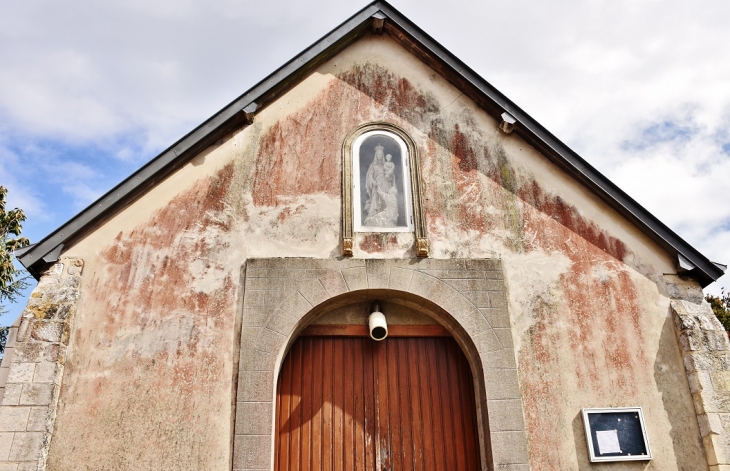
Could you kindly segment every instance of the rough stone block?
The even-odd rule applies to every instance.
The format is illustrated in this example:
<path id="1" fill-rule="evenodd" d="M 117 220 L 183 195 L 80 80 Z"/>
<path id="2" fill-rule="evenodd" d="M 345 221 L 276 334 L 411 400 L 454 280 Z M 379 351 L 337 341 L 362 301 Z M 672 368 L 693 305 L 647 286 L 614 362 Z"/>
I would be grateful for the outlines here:
<path id="1" fill-rule="evenodd" d="M 689 330 L 680 334 L 680 342 L 684 351 L 694 351 L 703 350 L 703 344 L 702 337 L 699 331 L 695 330 Z"/>
<path id="2" fill-rule="evenodd" d="M 278 301 L 275 297 L 272 297 L 270 292 L 265 290 L 246 290 L 244 294 L 244 308 L 255 307 L 260 307 L 275 306 Z"/>
<path id="3" fill-rule="evenodd" d="M 460 291 L 503 291 L 503 283 L 498 280 L 489 280 L 482 278 L 477 279 L 455 279 L 443 280 L 447 283 Z"/>
<path id="4" fill-rule="evenodd" d="M 16 363 L 31 363 L 41 361 L 45 354 L 45 343 L 21 342 L 15 344 L 13 362 Z"/>
<path id="5" fill-rule="evenodd" d="M 254 349 L 260 336 L 261 327 L 242 326 L 241 335 L 241 343 L 242 353 L 244 349 Z"/>
<path id="6" fill-rule="evenodd" d="M 479 310 L 485 318 L 493 328 L 509 328 L 511 324 L 510 323 L 509 312 L 504 308 L 480 308 Z"/>
<path id="7" fill-rule="evenodd" d="M 21 405 L 48 405 L 51 401 L 53 390 L 53 384 L 41 383 L 37 384 L 34 383 L 30 384 L 24 384 L 19 403 Z"/>
<path id="8" fill-rule="evenodd" d="M 719 414 L 713 413 L 709 414 L 704 414 L 698 415 L 698 420 L 700 429 L 700 433 L 701 437 L 705 437 L 710 434 L 723 435 L 723 428 Z"/>
<path id="9" fill-rule="evenodd" d="M 507 299 L 503 292 L 489 292 L 489 307 L 496 308 L 507 308 Z"/>
<path id="10" fill-rule="evenodd" d="M 490 329 L 485 331 L 481 334 L 477 336 L 473 337 L 474 342 L 478 351 L 482 357 L 488 356 L 493 352 L 497 351 L 502 350 L 502 346 L 494 331 Z"/>
<path id="11" fill-rule="evenodd" d="M 287 278 L 291 276 L 291 271 L 284 268 L 253 268 L 249 265 L 246 269 L 245 274 L 247 282 L 249 278 Z"/>
<path id="12" fill-rule="evenodd" d="M 713 434 L 703 437 L 703 442 L 709 466 L 730 464 L 728 453 L 730 450 L 726 450 L 723 441 L 723 437 Z"/>
<path id="13" fill-rule="evenodd" d="M 268 402 L 273 400 L 274 394 L 273 388 L 274 382 L 274 376 L 273 371 L 246 371 L 239 373 L 239 389 L 238 400 L 241 402 Z"/>
<path id="14" fill-rule="evenodd" d="M 430 298 L 430 293 L 439 282 L 439 280 L 435 278 L 420 272 L 414 272 L 408 290 L 410 292 L 425 298 Z"/>
<path id="15" fill-rule="evenodd" d="M 715 371 L 710 374 L 713 388 L 717 391 L 730 392 L 730 372 L 726 371 Z"/>
<path id="16" fill-rule="evenodd" d="M 683 359 L 686 372 L 689 373 L 700 370 L 709 370 L 714 369 L 714 360 L 710 353 L 695 352 L 690 354 L 686 354 Z"/>
<path id="17" fill-rule="evenodd" d="M 410 269 L 406 268 L 401 268 L 393 267 L 390 272 L 389 283 L 389 289 L 392 290 L 407 292 L 414 272 L 414 271 Z"/>
<path id="18" fill-rule="evenodd" d="M 13 439 L 14 435 L 12 432 L 0 432 L 0 462 L 7 460 L 9 454 Z M 0 467 L 0 471 L 3 469 Z"/>
<path id="19" fill-rule="evenodd" d="M 304 275 L 318 279 L 330 297 L 333 297 L 347 292 L 349 290 L 340 270 L 330 269 L 328 270 L 322 269 L 316 270 L 306 270 Z"/>
<path id="20" fill-rule="evenodd" d="M 518 378 L 516 369 L 488 369 L 484 368 L 486 388 L 488 400 L 511 399 L 517 399 L 521 398 Z"/>
<path id="21" fill-rule="evenodd" d="M 5 432 L 21 431 L 22 432 L 26 430 L 30 409 L 29 407 L 5 406 L 0 408 L 0 431 Z"/>
<path id="22" fill-rule="evenodd" d="M 18 405 L 22 391 L 23 383 L 7 383 L 5 387 L 2 404 L 3 406 L 10 405 Z"/>
<path id="23" fill-rule="evenodd" d="M 33 378 L 33 383 L 50 383 L 54 382 L 56 374 L 56 363 L 46 362 L 39 362 L 36 366 Z"/>
<path id="24" fill-rule="evenodd" d="M 270 353 L 257 351 L 252 345 L 242 344 L 241 351 L 241 356 L 239 366 L 242 375 L 246 371 L 273 371 L 275 366 L 276 356 Z"/>
<path id="25" fill-rule="evenodd" d="M 16 432 L 13 441 L 8 459 L 11 461 L 33 461 L 38 460 L 42 447 L 43 437 L 43 433 L 39 432 Z"/>
<path id="26" fill-rule="evenodd" d="M 468 317 L 470 313 L 474 312 L 478 315 L 477 308 L 469 299 L 462 295 L 459 291 L 448 285 L 442 282 L 439 282 L 434 285 L 429 294 L 429 299 L 436 304 L 451 314 L 457 321 L 461 322 Z"/>
<path id="27" fill-rule="evenodd" d="M 288 337 L 297 324 L 300 319 L 293 316 L 277 308 L 271 317 L 270 317 L 265 325 L 266 328 L 283 335 L 283 336 Z"/>
<path id="28" fill-rule="evenodd" d="M 245 326 L 256 326 L 260 327 L 264 325 L 275 311 L 276 307 L 272 306 L 249 306 L 244 308 L 242 323 Z"/>
<path id="29" fill-rule="evenodd" d="M 277 355 L 286 342 L 286 337 L 278 332 L 275 332 L 267 328 L 262 328 L 259 333 L 259 337 L 256 343 L 256 348 L 257 350 Z"/>
<path id="30" fill-rule="evenodd" d="M 49 408 L 45 407 L 32 407 L 29 416 L 26 431 L 46 431 L 46 423 L 48 416 Z"/>
<path id="31" fill-rule="evenodd" d="M 510 328 L 494 328 L 493 331 L 499 340 L 502 348 L 507 349 L 514 352 L 514 348 L 512 332 Z"/>
<path id="32" fill-rule="evenodd" d="M 270 461 L 271 457 L 271 439 L 270 435 L 241 435 L 234 438 L 234 462 L 233 467 L 243 469 L 268 469 L 271 465 Z"/>
<path id="33" fill-rule="evenodd" d="M 702 331 L 704 343 L 706 349 L 712 351 L 725 351 L 730 350 L 730 340 L 727 333 L 723 330 L 722 332 L 714 331 Z"/>
<path id="34" fill-rule="evenodd" d="M 676 329 L 680 332 L 687 330 L 691 330 L 696 328 L 697 326 L 693 317 L 686 315 L 679 315 L 675 313 L 674 317 L 674 321 Z"/>
<path id="35" fill-rule="evenodd" d="M 273 403 L 269 402 L 237 402 L 235 431 L 236 435 L 265 435 L 271 433 L 272 418 L 273 412 Z"/>
<path id="36" fill-rule="evenodd" d="M 714 369 L 724 371 L 730 371 L 730 352 L 715 352 L 712 356 L 712 364 Z"/>
<path id="37" fill-rule="evenodd" d="M 503 349 L 480 355 L 483 368 L 500 369 L 516 369 L 516 361 L 514 351 L 515 350 Z"/>
<path id="38" fill-rule="evenodd" d="M 518 464 L 525 465 L 529 463 L 529 457 L 527 451 L 527 441 L 524 432 L 511 431 L 509 432 L 495 432 L 491 433 L 492 451 L 495 469 L 504 469 L 503 465 Z"/>
<path id="39" fill-rule="evenodd" d="M 18 463 L 0 463 L 0 471 L 18 471 Z M 9 444 L 7 450 L 9 454 L 9 451 L 10 445 Z"/>
<path id="40" fill-rule="evenodd" d="M 37 463 L 35 462 L 28 462 L 24 463 L 18 463 L 18 466 L 17 471 L 37 471 L 38 467 Z"/>
<path id="41" fill-rule="evenodd" d="M 32 382 L 34 373 L 35 371 L 36 363 L 14 363 L 10 369 L 8 373 L 8 382 L 15 383 Z"/>
<path id="42" fill-rule="evenodd" d="M 522 431 L 525 429 L 523 417 L 522 403 L 520 399 L 510 399 L 506 400 L 488 400 L 489 430 L 493 432 L 510 431 Z"/>
<path id="43" fill-rule="evenodd" d="M 292 280 L 290 277 L 284 278 L 260 278 L 246 277 L 245 290 L 280 291 L 286 291 L 292 289 Z"/>
<path id="44" fill-rule="evenodd" d="M 59 360 L 63 352 L 61 349 L 59 344 L 48 344 L 45 349 L 45 353 L 44 357 L 45 361 L 50 362 L 55 362 Z"/>
<path id="45" fill-rule="evenodd" d="M 475 337 L 491 329 L 491 327 L 487 321 L 478 309 L 474 309 L 467 314 L 459 317 L 457 319 L 465 330 L 471 337 Z M 463 308 L 466 308 L 470 306 L 473 308 L 473 305 L 469 304 Z M 452 310 L 447 312 L 453 312 Z"/>
<path id="46" fill-rule="evenodd" d="M 297 319 L 300 319 L 311 310 L 313 306 L 305 298 L 300 292 L 293 292 L 289 293 L 280 293 L 279 297 L 280 301 L 278 308 Z"/>
<path id="47" fill-rule="evenodd" d="M 354 267 L 342 269 L 341 272 L 346 283 L 349 291 L 354 291 L 367 289 L 368 286 L 367 281 L 367 271 L 365 265 L 360 267 Z"/>
<path id="48" fill-rule="evenodd" d="M 368 259 L 366 262 L 366 270 L 368 282 L 368 289 L 387 289 L 389 286 L 390 268 L 387 260 L 377 259 Z"/>
<path id="49" fill-rule="evenodd" d="M 704 371 L 697 371 L 697 372 L 687 375 L 687 377 L 689 384 L 690 390 L 693 394 L 702 391 L 712 391 L 713 389 L 712 379 L 709 372 Z"/>
<path id="50" fill-rule="evenodd" d="M 461 293 L 477 307 L 480 308 L 490 308 L 490 302 L 489 297 L 490 293 L 487 291 L 465 291 Z"/>
<path id="51" fill-rule="evenodd" d="M 316 306 L 328 299 L 328 294 L 318 279 L 314 278 L 315 279 L 305 279 L 297 281 L 297 290 L 308 302 L 312 306 Z"/>

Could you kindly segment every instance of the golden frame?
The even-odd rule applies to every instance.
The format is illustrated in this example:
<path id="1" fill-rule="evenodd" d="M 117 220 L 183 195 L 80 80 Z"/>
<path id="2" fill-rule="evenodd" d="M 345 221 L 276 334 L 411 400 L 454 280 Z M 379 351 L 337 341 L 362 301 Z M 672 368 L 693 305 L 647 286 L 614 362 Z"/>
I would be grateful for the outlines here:
<path id="1" fill-rule="evenodd" d="M 426 235 L 421 194 L 420 173 L 420 166 L 418 150 L 413 140 L 405 130 L 391 123 L 385 122 L 369 122 L 361 125 L 351 131 L 343 142 L 342 150 L 342 256 L 353 256 L 354 221 L 353 208 L 353 171 L 352 167 L 353 157 L 353 145 L 358 137 L 365 133 L 372 131 L 386 131 L 394 134 L 405 142 L 409 155 L 410 167 L 410 184 L 413 215 L 413 223 L 415 235 L 416 253 L 417 257 L 427 257 L 429 253 L 429 245 Z"/>

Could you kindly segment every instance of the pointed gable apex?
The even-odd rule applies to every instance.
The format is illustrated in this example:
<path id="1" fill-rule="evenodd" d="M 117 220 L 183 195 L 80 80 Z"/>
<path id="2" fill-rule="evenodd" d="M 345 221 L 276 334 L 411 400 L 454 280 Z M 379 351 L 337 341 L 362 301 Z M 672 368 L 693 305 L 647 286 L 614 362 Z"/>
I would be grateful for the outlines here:
<path id="1" fill-rule="evenodd" d="M 186 163 L 198 153 L 232 130 L 251 123 L 257 111 L 270 104 L 314 69 L 365 34 L 388 34 L 401 45 L 460 89 L 500 123 L 503 131 L 515 133 L 591 191 L 674 257 L 680 272 L 692 276 L 705 286 L 723 276 L 726 267 L 712 262 L 655 217 L 451 53 L 385 1 L 375 1 L 365 7 L 165 150 L 106 194 L 36 244 L 16 254 L 21 262 L 37 279 L 44 266 L 55 261 L 64 247 Z"/>

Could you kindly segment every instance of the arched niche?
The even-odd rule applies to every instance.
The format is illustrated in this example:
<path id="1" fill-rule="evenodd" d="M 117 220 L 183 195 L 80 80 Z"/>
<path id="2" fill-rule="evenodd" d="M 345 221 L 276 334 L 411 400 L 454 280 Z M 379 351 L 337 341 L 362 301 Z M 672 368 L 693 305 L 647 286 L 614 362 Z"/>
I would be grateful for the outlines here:
<path id="1" fill-rule="evenodd" d="M 353 256 L 353 240 L 355 232 L 413 232 L 415 236 L 415 252 L 418 257 L 427 257 L 429 252 L 422 206 L 419 153 L 414 141 L 406 131 L 397 125 L 386 122 L 368 122 L 357 127 L 348 134 L 342 145 L 342 252 L 344 256 Z M 379 172 L 372 172 L 377 165 Z"/>

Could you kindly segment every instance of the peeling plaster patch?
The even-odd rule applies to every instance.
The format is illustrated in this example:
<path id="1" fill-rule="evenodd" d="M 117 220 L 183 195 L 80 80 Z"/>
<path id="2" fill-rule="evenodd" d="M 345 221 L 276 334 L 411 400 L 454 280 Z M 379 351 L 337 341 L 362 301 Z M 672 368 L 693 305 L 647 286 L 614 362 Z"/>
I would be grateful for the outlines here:
<path id="1" fill-rule="evenodd" d="M 329 257 L 331 253 L 339 244 L 341 205 L 341 199 L 322 194 L 312 194 L 295 198 L 283 197 L 277 199 L 278 206 L 256 206 L 250 196 L 244 197 L 249 203 L 244 207 L 249 219 L 241 228 L 240 245 L 244 258 L 271 256 L 272 252 L 280 256 L 308 256 L 322 258 Z"/>
<path id="2" fill-rule="evenodd" d="M 525 254 L 505 254 L 503 263 L 508 289 L 515 350 L 518 354 L 521 350 L 523 337 L 530 328 L 534 326 L 537 320 L 536 315 L 540 308 L 546 305 L 554 305 L 562 295 L 561 277 L 569 272 L 572 266 L 572 262 L 568 256 L 558 252 L 547 253 L 540 251 L 535 251 Z"/>
<path id="3" fill-rule="evenodd" d="M 228 259 L 231 249 L 226 236 L 236 219 L 226 201 L 233 172 L 232 165 L 227 165 L 214 176 L 204 176 L 157 211 L 145 223 L 124 230 L 101 251 L 100 262 L 93 264 L 78 319 L 74 349 L 67 362 L 68 381 L 63 384 L 56 432 L 51 445 L 49 469 L 66 470 L 81 462 L 92 469 L 215 469 L 228 464 L 227 438 L 230 431 L 230 387 L 236 290 L 233 281 L 241 264 Z M 180 421 L 196 426 L 183 429 L 177 425 Z"/>
<path id="4" fill-rule="evenodd" d="M 505 252 L 505 248 L 494 234 L 485 234 L 473 229 L 468 230 L 444 218 L 438 218 L 429 222 L 429 234 L 433 258 L 499 258 L 498 254 Z"/>
<path id="5" fill-rule="evenodd" d="M 415 237 L 413 233 L 355 233 L 354 257 L 371 258 L 412 258 L 416 257 L 415 250 Z"/>
<path id="6" fill-rule="evenodd" d="M 192 318 L 186 317 L 184 313 L 172 314 L 171 319 L 164 321 L 164 327 L 157 321 L 138 329 L 136 333 L 126 333 L 115 339 L 107 356 L 107 361 L 111 363 L 119 361 L 128 356 L 149 359 L 164 358 L 172 360 L 180 349 L 185 349 L 187 345 L 197 345 L 202 348 L 210 348 L 212 345 L 210 341 L 212 332 L 208 331 L 204 326 L 197 326 Z"/>

